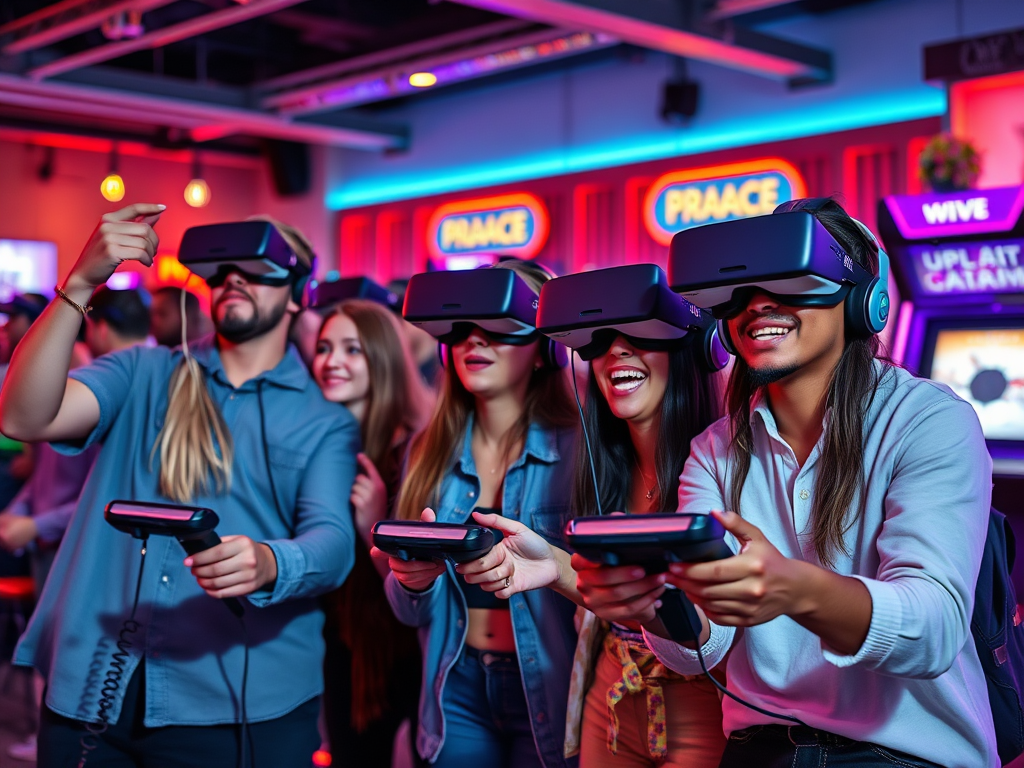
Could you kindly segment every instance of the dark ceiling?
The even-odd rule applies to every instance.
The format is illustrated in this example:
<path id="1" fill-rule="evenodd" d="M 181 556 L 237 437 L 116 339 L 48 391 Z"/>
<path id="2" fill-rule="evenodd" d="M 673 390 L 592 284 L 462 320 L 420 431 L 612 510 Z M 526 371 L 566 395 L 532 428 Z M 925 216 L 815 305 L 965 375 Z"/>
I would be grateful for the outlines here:
<path id="1" fill-rule="evenodd" d="M 100 135 L 130 135 L 156 144 L 183 145 L 198 143 L 242 150 L 256 146 L 254 139 L 275 139 L 376 149 L 399 148 L 409 142 L 406 126 L 383 123 L 394 100 L 420 97 L 407 83 L 410 71 L 447 71 L 451 79 L 438 83 L 487 88 L 489 76 L 527 76 L 536 66 L 563 67 L 579 56 L 606 55 L 621 43 L 679 53 L 694 42 L 713 41 L 722 48 L 708 60 L 742 69 L 745 53 L 769 53 L 775 63 L 756 73 L 797 84 L 828 81 L 832 63 L 828 53 L 758 33 L 755 25 L 795 15 L 824 13 L 873 0 L 549 0 L 550 16 L 538 15 L 530 0 L 64 0 L 3 0 L 0 4 L 0 125 L 64 129 Z M 634 16 L 666 33 L 655 40 L 620 35 L 616 18 L 631 21 Z M 467 66 L 488 57 L 494 68 L 468 73 Z M 595 11 L 612 13 L 612 23 L 592 15 Z"/>

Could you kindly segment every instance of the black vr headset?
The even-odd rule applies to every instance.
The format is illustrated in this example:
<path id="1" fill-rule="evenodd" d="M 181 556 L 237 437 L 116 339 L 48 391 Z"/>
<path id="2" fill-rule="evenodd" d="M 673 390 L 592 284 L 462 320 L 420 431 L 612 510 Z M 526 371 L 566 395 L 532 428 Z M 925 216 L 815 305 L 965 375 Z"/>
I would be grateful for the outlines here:
<path id="1" fill-rule="evenodd" d="M 575 350 L 582 360 L 589 361 L 607 352 L 616 337 L 622 335 L 636 348 L 644 350 L 670 350 L 696 341 L 701 347 L 703 362 L 710 371 L 720 370 L 728 361 L 728 355 L 717 339 L 716 325 L 712 317 L 671 290 L 663 271 L 654 264 L 635 264 L 569 275 L 551 280 L 542 287 L 537 317 L 538 331 Z"/>
<path id="2" fill-rule="evenodd" d="M 670 244 L 669 279 L 673 289 L 695 304 L 709 311 L 721 321 L 734 316 L 745 308 L 755 292 L 767 293 L 784 305 L 803 307 L 831 307 L 845 301 L 846 327 L 851 336 L 865 337 L 882 332 L 889 314 L 888 276 L 889 258 L 879 246 L 879 275 L 875 276 L 856 262 L 811 213 L 830 200 L 823 198 L 782 204 L 773 214 L 696 227 L 677 233 Z M 724 324 L 720 322 L 719 333 L 724 346 L 735 354 Z M 875 245 L 878 239 L 862 224 L 853 220 Z"/>
<path id="3" fill-rule="evenodd" d="M 221 286 L 231 271 L 238 271 L 250 282 L 264 285 L 281 286 L 293 284 L 292 298 L 301 305 L 314 265 L 305 265 L 274 225 L 266 221 L 253 220 L 200 226 L 189 228 L 182 237 L 178 258 L 181 263 L 213 287 Z"/>
<path id="4" fill-rule="evenodd" d="M 372 301 L 392 309 L 396 309 L 398 304 L 398 295 L 366 277 L 351 277 L 319 283 L 310 290 L 310 297 L 309 306 L 314 309 L 328 309 L 344 301 L 351 299 L 362 299 Z"/>
<path id="5" fill-rule="evenodd" d="M 410 280 L 405 294 L 403 317 L 412 324 L 423 329 L 443 345 L 451 345 L 466 339 L 477 327 L 497 343 L 525 345 L 542 338 L 540 348 L 544 366 L 557 368 L 566 365 L 566 354 L 561 346 L 543 338 L 536 330 L 538 296 L 514 270 L 502 268 L 483 268 L 472 270 L 445 272 L 441 271 L 416 274 Z"/>

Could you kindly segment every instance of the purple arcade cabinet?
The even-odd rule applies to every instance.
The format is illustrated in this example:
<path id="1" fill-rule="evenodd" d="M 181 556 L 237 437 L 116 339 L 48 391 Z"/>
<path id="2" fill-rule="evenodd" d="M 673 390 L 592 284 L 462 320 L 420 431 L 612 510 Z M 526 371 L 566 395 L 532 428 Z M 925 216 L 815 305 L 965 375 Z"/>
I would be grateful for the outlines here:
<path id="1" fill-rule="evenodd" d="M 890 196 L 879 202 L 878 228 L 890 258 L 901 300 L 893 344 L 893 358 L 916 374 L 947 384 L 955 393 L 972 404 L 978 413 L 993 461 L 993 506 L 1009 515 L 1019 541 L 1024 541 L 1024 186 L 910 196 Z M 1019 557 L 1015 577 L 1018 594 L 1024 594 L 1024 559 Z"/>

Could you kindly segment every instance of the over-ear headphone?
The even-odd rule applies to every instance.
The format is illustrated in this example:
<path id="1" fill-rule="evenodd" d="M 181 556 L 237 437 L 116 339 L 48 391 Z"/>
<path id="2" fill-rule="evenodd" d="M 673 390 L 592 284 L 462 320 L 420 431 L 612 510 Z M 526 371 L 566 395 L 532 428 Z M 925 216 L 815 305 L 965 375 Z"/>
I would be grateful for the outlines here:
<path id="1" fill-rule="evenodd" d="M 702 362 L 711 373 L 721 370 L 728 364 L 730 357 L 735 354 L 728 342 L 728 332 L 723 333 L 720 327 L 721 321 L 710 325 L 701 332 Z"/>
<path id="2" fill-rule="evenodd" d="M 889 258 L 881 246 L 880 241 L 868 227 L 858 220 L 846 214 L 871 244 L 875 246 L 878 252 L 878 266 L 877 275 L 868 282 L 855 285 L 845 299 L 844 310 L 847 334 L 856 338 L 864 338 L 880 333 L 885 327 L 890 309 L 890 301 L 888 289 Z M 831 205 L 833 209 L 839 212 L 846 213 L 844 209 L 830 197 L 797 199 L 778 206 L 773 213 L 781 213 L 802 210 L 812 213 L 819 212 Z"/>
<path id="3" fill-rule="evenodd" d="M 301 276 L 293 272 L 294 279 L 291 285 L 291 298 L 301 310 L 308 307 L 310 303 L 310 297 L 312 290 L 316 283 L 314 276 L 317 264 L 317 258 L 315 254 L 311 254 L 311 262 L 309 266 L 309 272 Z"/>

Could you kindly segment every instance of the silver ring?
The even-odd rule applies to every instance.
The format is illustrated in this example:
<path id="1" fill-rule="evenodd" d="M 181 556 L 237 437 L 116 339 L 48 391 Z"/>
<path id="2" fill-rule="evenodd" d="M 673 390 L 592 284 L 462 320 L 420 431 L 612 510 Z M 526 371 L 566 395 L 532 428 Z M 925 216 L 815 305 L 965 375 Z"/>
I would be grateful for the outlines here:
<path id="1" fill-rule="evenodd" d="M 505 589 L 510 587 L 510 580 L 511 576 L 505 578 L 504 585 Z"/>

